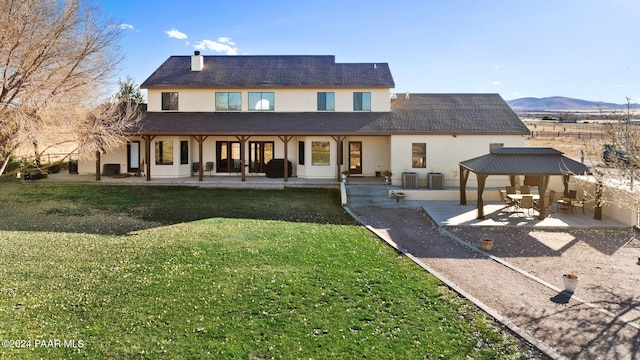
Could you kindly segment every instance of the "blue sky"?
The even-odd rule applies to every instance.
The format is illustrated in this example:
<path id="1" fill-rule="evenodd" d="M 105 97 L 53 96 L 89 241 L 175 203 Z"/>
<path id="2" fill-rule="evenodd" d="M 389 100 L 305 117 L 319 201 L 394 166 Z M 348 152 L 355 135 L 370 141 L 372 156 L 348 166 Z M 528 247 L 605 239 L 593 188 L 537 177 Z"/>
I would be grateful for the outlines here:
<path id="1" fill-rule="evenodd" d="M 111 18 L 124 29 L 120 43 L 126 57 L 121 66 L 120 77 L 132 76 L 139 85 L 170 55 L 189 55 L 198 49 L 204 55 L 335 55 L 337 62 L 372 62 L 389 63 L 398 92 L 427 93 L 498 93 L 507 100 L 525 97 L 565 96 L 594 101 L 625 103 L 628 96 L 636 103 L 640 100 L 640 0 L 539 0 L 535 1 L 493 0 L 401 0 L 397 1 L 353 0 L 272 0 L 268 1 L 228 0 L 189 1 L 94 0 L 105 15 Z"/>

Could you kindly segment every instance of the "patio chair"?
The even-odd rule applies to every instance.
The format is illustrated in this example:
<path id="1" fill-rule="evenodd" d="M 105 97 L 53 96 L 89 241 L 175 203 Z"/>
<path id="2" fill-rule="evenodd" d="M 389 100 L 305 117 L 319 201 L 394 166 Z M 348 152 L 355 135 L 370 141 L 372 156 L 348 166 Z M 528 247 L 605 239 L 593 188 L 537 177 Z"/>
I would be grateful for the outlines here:
<path id="1" fill-rule="evenodd" d="M 531 189 L 530 186 L 521 186 L 520 189 L 520 193 L 523 194 L 529 194 L 531 193 Z"/>
<path id="2" fill-rule="evenodd" d="M 526 196 L 523 196 L 519 206 L 522 210 L 524 215 L 524 211 L 526 210 L 529 217 L 532 217 L 532 212 L 534 208 L 533 196 L 529 195 L 524 195 Z"/>
<path id="3" fill-rule="evenodd" d="M 192 175 L 193 175 L 197 173 L 198 173 L 199 169 L 199 162 L 193 162 L 192 165 L 192 171 L 191 169 Z"/>
<path id="4" fill-rule="evenodd" d="M 575 200 L 571 202 L 571 207 L 573 212 L 573 208 L 576 207 L 582 208 L 583 216 L 585 213 L 585 202 L 584 198 L 580 200 Z"/>
<path id="5" fill-rule="evenodd" d="M 506 186 L 506 193 L 509 194 L 514 194 L 516 193 L 516 189 L 515 186 Z"/>
<path id="6" fill-rule="evenodd" d="M 505 204 L 505 207 L 501 210 L 515 208 L 517 205 L 517 201 L 513 200 L 506 196 L 506 193 L 498 189 L 501 201 L 501 202 Z"/>
<path id="7" fill-rule="evenodd" d="M 554 190 L 550 190 L 549 192 L 547 206 L 547 210 L 550 210 L 551 206 L 553 203 L 555 199 L 556 191 Z"/>
<path id="8" fill-rule="evenodd" d="M 557 211 L 561 210 L 574 212 L 573 211 L 573 203 L 576 199 L 577 195 L 577 191 L 575 190 L 570 190 L 569 192 L 569 196 L 567 197 L 561 197 L 561 198 L 557 200 Z"/>
<path id="9" fill-rule="evenodd" d="M 204 173 L 208 172 L 210 176 L 212 176 L 212 172 L 214 167 L 214 163 L 212 162 L 206 162 L 205 167 L 203 170 L 203 174 Z"/>

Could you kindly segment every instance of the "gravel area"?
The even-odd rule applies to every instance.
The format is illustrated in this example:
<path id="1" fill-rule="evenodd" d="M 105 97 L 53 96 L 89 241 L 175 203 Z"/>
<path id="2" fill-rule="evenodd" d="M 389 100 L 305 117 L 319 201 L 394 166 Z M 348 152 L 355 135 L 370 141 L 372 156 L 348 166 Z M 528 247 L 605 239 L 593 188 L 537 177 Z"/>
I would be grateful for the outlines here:
<path id="1" fill-rule="evenodd" d="M 509 320 L 523 331 L 553 349 L 556 353 L 571 359 L 640 359 L 640 266 L 637 261 L 640 256 L 640 241 L 635 238 L 632 229 L 577 229 L 539 230 L 531 228 L 491 227 L 455 227 L 439 228 L 423 210 L 359 207 L 351 210 L 386 240 L 409 253 L 459 287 Z M 563 291 L 562 273 L 576 271 L 579 276 L 579 284 L 574 294 Z M 480 239 L 489 238 L 494 239 L 494 248 L 488 253 L 478 251 Z"/>

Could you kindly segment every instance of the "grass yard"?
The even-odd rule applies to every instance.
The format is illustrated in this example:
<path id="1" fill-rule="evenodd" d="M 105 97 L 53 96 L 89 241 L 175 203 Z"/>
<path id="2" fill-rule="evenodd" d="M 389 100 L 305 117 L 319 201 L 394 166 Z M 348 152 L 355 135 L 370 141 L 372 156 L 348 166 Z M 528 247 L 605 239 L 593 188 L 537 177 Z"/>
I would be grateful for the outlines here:
<path id="1" fill-rule="evenodd" d="M 264 359 L 331 358 L 415 359 L 432 358 L 463 359 L 528 358 L 537 354 L 497 325 L 494 321 L 359 226 L 340 208 L 338 191 L 313 189 L 260 190 L 224 190 L 181 187 L 73 185 L 22 185 L 6 180 L 0 183 L 0 321 L 0 358 L 88 358 L 92 359 L 167 358 Z"/>

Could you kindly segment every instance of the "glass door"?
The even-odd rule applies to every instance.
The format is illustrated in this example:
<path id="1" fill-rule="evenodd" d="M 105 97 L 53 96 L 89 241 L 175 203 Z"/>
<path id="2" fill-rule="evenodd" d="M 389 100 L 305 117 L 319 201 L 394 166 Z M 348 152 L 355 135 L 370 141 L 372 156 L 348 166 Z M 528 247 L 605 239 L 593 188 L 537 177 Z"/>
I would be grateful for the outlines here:
<path id="1" fill-rule="evenodd" d="M 349 142 L 349 170 L 351 174 L 362 174 L 362 142 Z"/>
<path id="2" fill-rule="evenodd" d="M 216 144 L 216 172 L 240 172 L 240 142 L 235 142 L 217 141 Z"/>
<path id="3" fill-rule="evenodd" d="M 269 161 L 273 159 L 274 149 L 274 142 L 249 142 L 249 173 L 266 173 L 266 165 Z"/>

